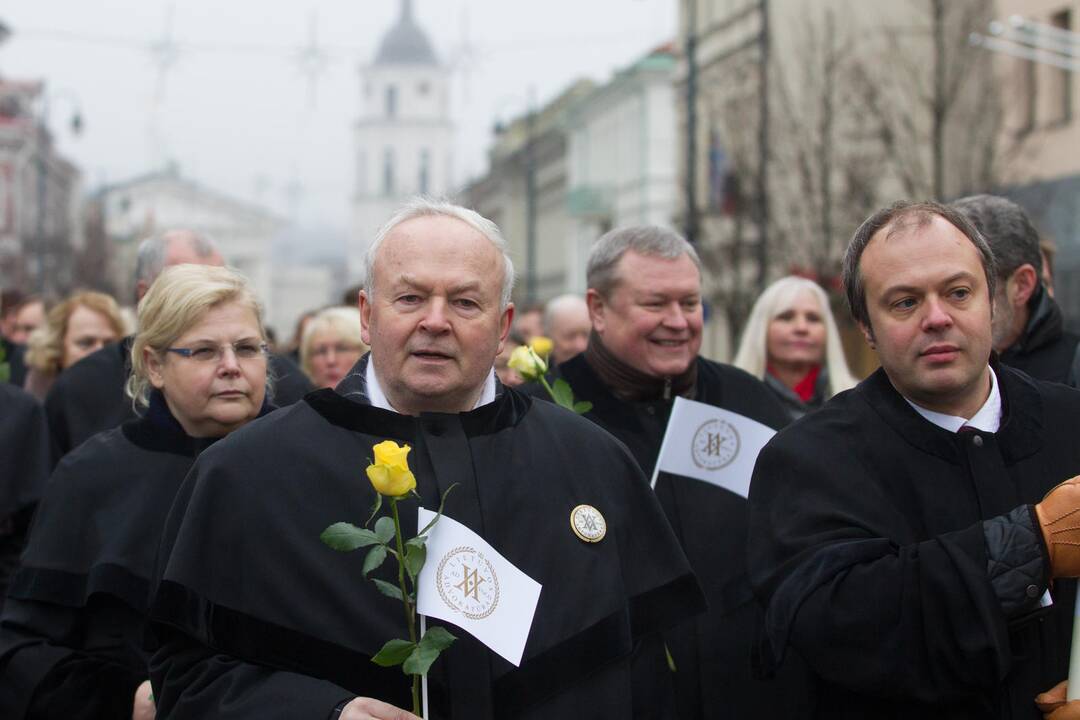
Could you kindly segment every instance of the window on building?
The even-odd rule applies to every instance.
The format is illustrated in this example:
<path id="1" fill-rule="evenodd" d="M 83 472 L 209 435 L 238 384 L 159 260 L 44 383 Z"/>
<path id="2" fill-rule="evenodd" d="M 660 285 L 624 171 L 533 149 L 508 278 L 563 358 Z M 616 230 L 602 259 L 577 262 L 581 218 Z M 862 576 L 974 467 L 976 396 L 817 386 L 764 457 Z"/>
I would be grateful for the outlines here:
<path id="1" fill-rule="evenodd" d="M 430 179 L 430 151 L 425 148 L 420 150 L 418 180 L 418 192 L 421 194 L 427 194 L 429 191 Z"/>
<path id="2" fill-rule="evenodd" d="M 1047 124 L 1066 124 L 1071 121 L 1072 113 L 1072 76 L 1070 70 L 1055 67 L 1050 69 L 1047 89 L 1049 102 Z M 1071 10 L 1065 9 L 1051 15 L 1049 24 L 1055 27 L 1067 31 L 1071 29 Z"/>
<path id="3" fill-rule="evenodd" d="M 422 96 L 426 96 L 430 90 L 430 84 L 426 81 L 420 81 L 417 86 L 417 90 L 418 94 Z"/>
<path id="4" fill-rule="evenodd" d="M 1021 136 L 1034 130 L 1037 121 L 1038 81 L 1038 65 L 1033 60 L 1017 60 L 1020 108 L 1017 132 Z"/>
<path id="5" fill-rule="evenodd" d="M 385 90 L 386 118 L 395 118 L 397 115 L 397 88 L 393 85 L 388 85 Z"/>
<path id="6" fill-rule="evenodd" d="M 393 148 L 388 147 L 384 149 L 383 164 L 383 194 L 388 196 L 394 194 L 395 190 L 395 179 L 394 156 Z"/>

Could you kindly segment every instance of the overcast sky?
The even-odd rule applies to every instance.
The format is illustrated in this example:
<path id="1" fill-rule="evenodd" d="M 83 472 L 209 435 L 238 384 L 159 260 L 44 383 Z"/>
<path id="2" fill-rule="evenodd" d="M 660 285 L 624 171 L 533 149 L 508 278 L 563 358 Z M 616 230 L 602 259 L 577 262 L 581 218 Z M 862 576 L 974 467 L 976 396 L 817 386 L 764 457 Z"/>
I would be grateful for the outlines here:
<path id="1" fill-rule="evenodd" d="M 380 38 L 398 17 L 399 0 L 175 0 L 4 0 L 0 17 L 14 33 L 0 48 L 0 75 L 10 79 L 45 78 L 50 92 L 49 120 L 63 152 L 82 166 L 89 189 L 161 168 L 168 159 L 175 160 L 184 175 L 243 199 L 255 200 L 304 225 L 346 229 L 353 168 L 351 126 L 359 110 L 359 67 L 371 61 Z M 457 128 L 456 173 L 459 182 L 483 173 L 492 123 L 524 112 L 530 84 L 543 103 L 579 76 L 601 80 L 674 35 L 676 22 L 676 0 L 414 0 L 415 14 L 444 61 L 454 64 L 454 120 Z M 315 83 L 315 105 L 310 102 L 310 84 L 297 58 L 310 42 L 314 18 L 316 45 L 326 57 Z M 150 46 L 163 41 L 168 26 L 178 51 L 163 75 Z M 84 133 L 75 138 L 65 126 L 77 104 L 84 117 Z M 288 189 L 293 182 L 303 190 L 290 207 Z"/>

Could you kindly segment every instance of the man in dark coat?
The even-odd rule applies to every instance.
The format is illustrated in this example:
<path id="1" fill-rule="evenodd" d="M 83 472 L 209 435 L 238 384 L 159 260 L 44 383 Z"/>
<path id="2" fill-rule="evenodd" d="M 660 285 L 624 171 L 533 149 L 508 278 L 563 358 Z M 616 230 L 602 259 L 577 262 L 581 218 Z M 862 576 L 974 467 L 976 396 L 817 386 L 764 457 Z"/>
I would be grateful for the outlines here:
<path id="1" fill-rule="evenodd" d="M 0 607 L 2 607 L 8 579 L 16 566 L 25 541 L 32 513 L 42 495 L 51 467 L 47 427 L 42 407 L 31 395 L 9 384 L 0 383 Z"/>
<path id="2" fill-rule="evenodd" d="M 695 249 L 675 232 L 657 227 L 630 227 L 609 232 L 595 243 L 587 264 L 587 296 L 593 329 L 586 351 L 558 366 L 557 373 L 570 384 L 576 399 L 593 403 L 586 416 L 626 443 L 646 476 L 652 476 L 676 395 L 733 411 L 777 430 L 788 422 L 786 413 L 761 382 L 739 369 L 699 357 L 703 323 L 700 263 Z M 680 718 L 744 718 L 762 716 L 798 717 L 808 706 L 807 687 L 797 658 L 793 657 L 780 677 L 766 682 L 753 677 L 751 653 L 761 615 L 745 572 L 747 505 L 745 498 L 699 480 L 661 472 L 655 491 L 708 598 L 709 611 L 665 635 L 675 668 L 674 679 Z M 546 398 L 546 392 L 530 386 L 530 392 Z"/>
<path id="3" fill-rule="evenodd" d="M 988 195 L 975 195 L 955 201 L 951 206 L 963 213 L 987 241 L 997 262 L 997 285 L 994 299 L 993 346 L 1003 363 L 1021 370 L 1035 378 L 1080 387 L 1080 336 L 1064 331 L 1062 313 L 1043 283 L 1043 256 L 1037 231 L 1022 207 L 1006 198 Z"/>
<path id="4" fill-rule="evenodd" d="M 111 344 L 86 357 L 60 374 L 45 399 L 45 408 L 55 456 L 57 460 L 96 433 L 116 427 L 135 416 L 131 400 L 125 394 L 124 386 L 130 373 L 130 350 L 132 338 L 128 337 L 117 343 Z M 152 283 L 165 267 L 181 264 L 224 265 L 223 259 L 211 241 L 201 234 L 186 230 L 171 230 L 143 241 L 139 246 L 136 271 L 136 303 L 144 296 Z M 278 406 L 293 404 L 313 387 L 294 362 L 282 356 L 270 355 L 270 371 L 275 378 L 273 402 Z"/>
<path id="5" fill-rule="evenodd" d="M 375 444 L 388 438 L 407 443 L 423 506 L 433 509 L 453 483 L 444 512 L 482 536 L 513 564 L 543 586 L 520 667 L 516 668 L 463 632 L 431 667 L 429 719 L 560 718 L 594 711 L 621 718 L 671 718 L 670 679 L 662 668 L 648 677 L 631 670 L 662 655 L 661 631 L 704 608 L 702 594 L 648 484 L 625 448 L 592 424 L 560 408 L 499 387 L 493 371 L 494 359 L 510 331 L 513 270 L 498 228 L 469 209 L 419 200 L 396 215 L 371 244 L 360 305 L 364 339 L 372 349 L 336 389 L 324 389 L 221 442 L 203 454 L 180 492 L 165 530 L 159 562 L 160 585 L 153 611 L 158 643 L 150 670 L 159 711 L 167 717 L 264 718 L 413 718 L 391 706 L 407 704 L 409 683 L 399 668 L 379 668 L 370 659 L 388 639 L 406 636 L 400 601 L 383 596 L 361 573 L 360 558 L 324 548 L 317 537 L 330 523 L 367 517 L 375 493 L 362 476 Z M 607 535 L 578 536 L 572 523 L 584 504 L 606 520 Z M 401 515 L 405 535 L 416 533 L 416 516 L 411 508 Z M 390 563 L 375 572 L 391 581 Z"/>
<path id="6" fill-rule="evenodd" d="M 991 360 L 991 309 L 996 277 L 993 255 L 981 236 L 958 211 L 933 203 L 899 203 L 874 214 L 857 230 L 844 258 L 844 282 L 850 309 L 883 366 L 866 380 L 778 434 L 759 455 L 750 491 L 750 577 L 767 610 L 762 659 L 767 667 L 796 649 L 815 673 L 818 718 L 1039 718 L 1033 698 L 1066 676 L 1076 583 L 1051 578 L 1080 574 L 1077 546 L 1060 545 L 1053 521 L 1080 508 L 1080 492 L 1057 490 L 1036 506 L 1054 485 L 1080 472 L 1080 448 L 1074 433 L 1080 418 L 1080 393 L 1036 380 Z"/>

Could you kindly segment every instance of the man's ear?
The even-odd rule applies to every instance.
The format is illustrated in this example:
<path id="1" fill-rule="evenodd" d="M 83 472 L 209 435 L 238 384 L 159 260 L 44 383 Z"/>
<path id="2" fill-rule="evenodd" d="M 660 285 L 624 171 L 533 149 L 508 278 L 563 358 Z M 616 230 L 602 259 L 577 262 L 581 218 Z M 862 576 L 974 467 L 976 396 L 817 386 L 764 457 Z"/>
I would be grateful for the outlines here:
<path id="1" fill-rule="evenodd" d="M 1015 306 L 1025 306 L 1037 289 L 1039 282 L 1038 274 L 1033 265 L 1027 262 L 1016 269 L 1007 281 L 1012 287 L 1011 300 Z"/>
<path id="2" fill-rule="evenodd" d="M 364 289 L 359 292 L 359 308 L 361 316 L 361 338 L 365 344 L 370 347 L 371 343 L 370 338 L 370 328 L 371 303 Z"/>
<path id="3" fill-rule="evenodd" d="M 602 335 L 605 327 L 605 317 L 606 305 L 604 299 L 596 289 L 589 288 L 586 293 L 586 300 L 592 326 L 598 335 Z"/>
<path id="4" fill-rule="evenodd" d="M 513 302 L 509 302 L 507 307 L 503 312 L 500 321 L 500 332 L 498 348 L 496 354 L 502 353 L 512 325 L 515 309 Z"/>
<path id="5" fill-rule="evenodd" d="M 861 322 L 857 322 L 858 327 L 862 333 L 865 340 L 871 349 L 876 350 L 876 343 L 873 331 L 869 324 L 865 324 Z"/>

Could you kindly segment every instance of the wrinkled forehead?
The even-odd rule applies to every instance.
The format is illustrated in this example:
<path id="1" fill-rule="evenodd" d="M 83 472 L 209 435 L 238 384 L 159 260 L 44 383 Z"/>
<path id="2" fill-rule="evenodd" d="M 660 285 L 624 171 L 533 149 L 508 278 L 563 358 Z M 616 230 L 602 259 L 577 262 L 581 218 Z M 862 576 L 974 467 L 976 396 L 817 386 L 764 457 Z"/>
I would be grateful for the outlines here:
<path id="1" fill-rule="evenodd" d="M 458 219 L 440 216 L 413 218 L 402 222 L 389 232 L 375 253 L 373 268 L 376 275 L 391 280 L 406 274 L 423 274 L 438 277 L 447 277 L 473 274 L 481 276 L 484 285 L 493 285 L 497 291 L 501 281 L 502 253 L 494 243 L 473 227 Z"/>

